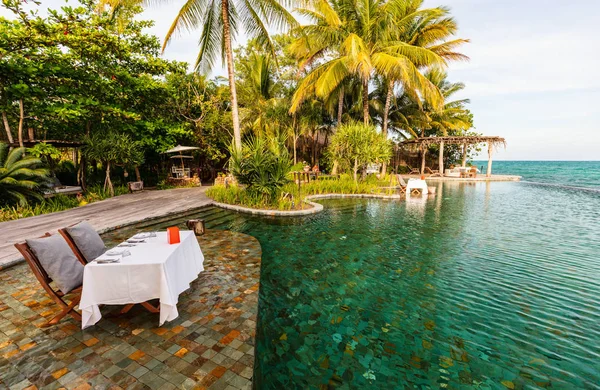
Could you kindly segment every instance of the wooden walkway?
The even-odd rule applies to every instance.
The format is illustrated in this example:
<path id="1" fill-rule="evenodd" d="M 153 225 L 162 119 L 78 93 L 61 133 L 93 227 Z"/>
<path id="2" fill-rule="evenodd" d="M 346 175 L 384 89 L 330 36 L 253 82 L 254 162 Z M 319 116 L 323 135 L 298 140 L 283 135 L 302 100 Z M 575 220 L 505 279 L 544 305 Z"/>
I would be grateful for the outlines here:
<path id="1" fill-rule="evenodd" d="M 13 245 L 27 238 L 32 238 L 41 236 L 47 232 L 55 233 L 58 229 L 86 219 L 100 233 L 121 226 L 144 220 L 165 216 L 170 214 L 183 212 L 211 204 L 212 200 L 205 196 L 205 192 L 208 187 L 199 187 L 154 191 L 147 191 L 119 196 L 87 205 L 59 212 L 0 223 L 0 270 L 22 260 L 21 256 Z"/>

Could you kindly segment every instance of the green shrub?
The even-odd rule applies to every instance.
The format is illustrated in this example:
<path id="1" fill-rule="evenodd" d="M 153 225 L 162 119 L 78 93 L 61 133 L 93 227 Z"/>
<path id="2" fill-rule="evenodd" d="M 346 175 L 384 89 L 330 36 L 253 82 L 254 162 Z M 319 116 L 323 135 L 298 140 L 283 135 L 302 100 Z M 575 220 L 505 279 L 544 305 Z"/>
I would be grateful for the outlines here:
<path id="1" fill-rule="evenodd" d="M 282 187 L 289 182 L 288 175 L 292 167 L 292 163 L 287 149 L 283 140 L 274 138 L 268 139 L 256 137 L 245 143 L 244 144 L 241 151 L 237 151 L 232 147 L 230 164 L 231 172 L 240 184 L 245 186 L 245 191 L 251 195 L 253 199 L 271 203 L 276 202 L 280 195 Z"/>

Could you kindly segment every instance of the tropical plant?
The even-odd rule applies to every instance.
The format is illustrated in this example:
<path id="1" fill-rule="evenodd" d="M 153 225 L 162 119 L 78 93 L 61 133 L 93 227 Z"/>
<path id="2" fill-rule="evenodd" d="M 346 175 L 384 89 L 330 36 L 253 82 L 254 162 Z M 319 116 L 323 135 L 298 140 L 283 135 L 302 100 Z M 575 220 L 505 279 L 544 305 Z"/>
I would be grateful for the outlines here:
<path id="1" fill-rule="evenodd" d="M 285 144 L 284 140 L 275 138 L 267 139 L 255 137 L 244 143 L 241 150 L 237 150 L 233 145 L 231 151 L 230 170 L 239 183 L 246 186 L 246 191 L 254 194 L 258 194 L 268 200 L 276 199 L 280 194 L 281 188 L 289 181 L 288 176 L 292 166 L 292 162 Z"/>
<path id="2" fill-rule="evenodd" d="M 454 83 L 447 80 L 447 72 L 437 68 L 427 71 L 426 76 L 432 83 L 438 87 L 444 97 L 445 103 L 440 109 L 436 109 L 425 104 L 424 109 L 429 117 L 428 125 L 435 133 L 435 135 L 447 136 L 451 131 L 458 135 L 462 132 L 470 129 L 473 125 L 471 112 L 465 106 L 470 102 L 469 99 L 450 100 L 454 95 L 465 88 L 464 83 Z"/>
<path id="3" fill-rule="evenodd" d="M 334 158 L 338 161 L 343 168 L 348 167 L 352 169 L 354 181 L 358 182 L 358 173 L 359 169 L 364 167 L 368 164 L 389 162 L 391 155 L 391 142 L 382 133 L 378 133 L 375 127 L 371 125 L 366 125 L 356 122 L 352 122 L 341 125 L 332 137 L 329 147 L 329 151 Z"/>
<path id="4" fill-rule="evenodd" d="M 46 164 L 52 168 L 55 164 L 62 156 L 61 151 L 52 145 L 45 142 L 41 142 L 30 148 L 29 148 L 28 152 L 35 157 L 39 158 L 46 162 Z"/>
<path id="5" fill-rule="evenodd" d="M 85 139 L 85 143 L 82 149 L 83 155 L 90 160 L 98 161 L 103 163 L 106 172 L 104 184 L 104 191 L 108 191 L 114 197 L 114 187 L 111 178 L 111 169 L 114 165 L 131 166 L 136 166 L 142 163 L 144 158 L 141 146 L 138 142 L 133 141 L 127 134 L 109 133 L 107 134 L 96 134 Z"/>
<path id="6" fill-rule="evenodd" d="M 266 46 L 274 52 L 274 48 L 268 31 L 269 27 L 281 28 L 297 24 L 294 18 L 278 0 L 257 0 L 253 1 L 237 0 L 210 1 L 204 0 L 187 0 L 179 12 L 166 35 L 163 46 L 163 51 L 174 35 L 182 30 L 195 30 L 201 26 L 200 49 L 195 66 L 197 70 L 210 70 L 219 57 L 226 59 L 229 85 L 231 94 L 231 107 L 234 135 L 234 145 L 236 149 L 242 148 L 240 123 L 238 109 L 232 42 L 241 28 L 245 30 L 246 35 Z"/>
<path id="7" fill-rule="evenodd" d="M 16 148 L 9 151 L 9 145 L 0 142 L 0 195 L 1 203 L 8 204 L 12 201 L 22 206 L 27 205 L 30 199 L 35 199 L 39 200 L 43 199 L 40 193 L 36 191 L 48 178 L 49 171 L 41 167 L 42 161 L 38 158 L 30 156 L 25 156 L 26 148 Z"/>
<path id="8" fill-rule="evenodd" d="M 396 10 L 399 23 L 403 28 L 393 29 L 394 38 L 415 46 L 426 48 L 439 56 L 446 61 L 455 60 L 468 60 L 468 57 L 456 51 L 457 47 L 469 41 L 462 39 L 451 39 L 457 32 L 457 23 L 449 14 L 449 10 L 443 7 L 421 10 L 422 0 L 407 0 L 404 6 Z M 418 93 L 428 93 L 432 86 L 439 87 L 425 75 L 426 82 L 421 80 L 429 87 L 425 89 L 420 89 L 414 84 L 406 83 L 407 78 L 402 74 L 405 70 L 401 64 L 397 64 L 388 68 L 382 75 L 386 83 L 387 91 L 382 118 L 382 132 L 387 135 L 388 123 L 388 116 L 397 83 L 400 82 L 404 93 L 410 96 L 421 108 L 421 98 Z M 423 96 L 424 103 L 439 109 L 443 100 L 443 93 L 442 98 L 437 104 L 427 97 Z M 430 64 L 415 64 L 421 68 Z"/>
<path id="9" fill-rule="evenodd" d="M 298 34 L 307 37 L 297 41 L 293 51 L 306 61 L 312 60 L 317 56 L 329 55 L 330 59 L 312 69 L 300 84 L 292 101 L 291 112 L 296 111 L 304 99 L 312 94 L 325 99 L 350 77 L 360 78 L 362 89 L 363 120 L 366 125 L 369 121 L 369 84 L 374 73 L 382 75 L 393 75 L 395 80 L 401 80 L 407 88 L 418 91 L 427 100 L 435 105 L 440 105 L 442 100 L 438 90 L 422 75 L 419 68 L 434 65 L 445 66 L 445 60 L 433 51 L 426 48 L 414 45 L 402 40 L 403 32 L 423 13 L 440 14 L 439 9 L 419 10 L 422 0 L 362 0 L 354 1 L 346 0 L 330 3 L 326 0 L 318 0 L 314 7 L 300 10 L 302 14 L 313 18 L 317 22 L 312 25 L 300 27 Z"/>

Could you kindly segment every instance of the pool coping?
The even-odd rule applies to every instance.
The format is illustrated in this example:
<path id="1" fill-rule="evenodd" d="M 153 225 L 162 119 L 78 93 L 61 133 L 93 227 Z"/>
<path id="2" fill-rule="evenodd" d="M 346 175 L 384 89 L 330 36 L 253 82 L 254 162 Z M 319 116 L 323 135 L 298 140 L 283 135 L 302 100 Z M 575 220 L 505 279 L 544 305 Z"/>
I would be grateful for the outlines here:
<path id="1" fill-rule="evenodd" d="M 213 201 L 212 205 L 220 208 L 254 215 L 258 215 L 282 217 L 291 217 L 312 215 L 323 211 L 323 207 L 320 203 L 311 202 L 310 200 L 342 198 L 367 198 L 389 200 L 396 200 L 401 199 L 401 195 L 389 195 L 367 194 L 317 194 L 306 196 L 304 202 L 312 207 L 312 208 L 300 210 L 280 210 L 256 209 L 242 206 L 223 203 Z"/>

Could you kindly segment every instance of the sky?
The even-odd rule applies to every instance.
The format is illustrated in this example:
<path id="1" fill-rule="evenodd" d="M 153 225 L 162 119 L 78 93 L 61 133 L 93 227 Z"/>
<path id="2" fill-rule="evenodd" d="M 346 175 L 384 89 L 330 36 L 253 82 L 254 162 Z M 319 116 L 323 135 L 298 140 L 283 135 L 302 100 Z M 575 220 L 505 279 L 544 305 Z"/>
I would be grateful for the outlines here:
<path id="1" fill-rule="evenodd" d="M 501 160 L 600 160 L 600 78 L 595 76 L 600 67 L 600 34 L 597 30 L 600 0 L 425 0 L 425 6 L 448 6 L 459 25 L 458 37 L 471 40 L 461 50 L 470 57 L 470 62 L 450 63 L 449 70 L 450 81 L 462 81 L 467 87 L 457 98 L 470 98 L 477 133 L 506 137 L 507 147 L 495 151 L 495 158 Z M 163 38 L 184 0 L 172 0 L 163 5 L 153 5 L 144 11 L 142 18 L 155 20 L 156 24 L 149 32 Z M 172 41 L 163 55 L 167 58 L 193 63 L 197 54 L 197 44 L 200 31 L 183 34 Z M 44 7 L 57 8 L 64 4 L 64 0 L 41 0 Z M 218 68 L 213 71 L 213 75 L 225 75 L 224 69 Z M 245 43 L 242 36 L 237 43 Z"/>

